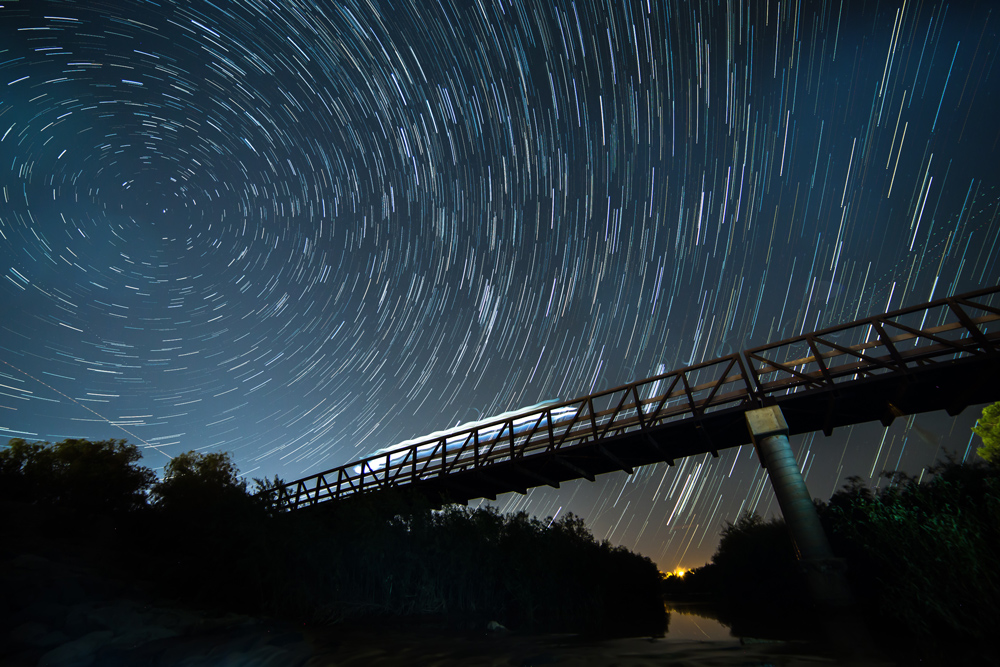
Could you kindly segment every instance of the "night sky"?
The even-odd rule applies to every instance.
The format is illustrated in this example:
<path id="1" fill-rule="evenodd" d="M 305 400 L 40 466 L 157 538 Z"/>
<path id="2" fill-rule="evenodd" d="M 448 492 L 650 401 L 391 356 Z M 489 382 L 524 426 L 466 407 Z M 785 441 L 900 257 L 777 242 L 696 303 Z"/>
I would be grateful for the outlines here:
<path id="1" fill-rule="evenodd" d="M 230 451 L 246 476 L 294 478 L 348 462 L 406 439 L 549 399 L 567 399 L 810 330 L 999 282 L 1000 13 L 993 2 L 674 2 L 478 0 L 54 2 L 1 0 L 0 16 L 0 439 L 125 438 L 143 448 L 145 464 L 158 469 L 182 451 Z M 497 499 L 498 506 L 546 516 L 575 511 L 597 535 L 649 555 L 663 568 L 704 563 L 714 550 L 720 528 L 748 508 L 771 514 L 777 508 L 751 446 L 706 456 Z M 878 484 L 881 469 L 920 470 L 948 448 L 966 457 L 977 407 L 953 421 L 942 413 L 792 439 L 813 495 L 825 499 L 852 474 Z"/>

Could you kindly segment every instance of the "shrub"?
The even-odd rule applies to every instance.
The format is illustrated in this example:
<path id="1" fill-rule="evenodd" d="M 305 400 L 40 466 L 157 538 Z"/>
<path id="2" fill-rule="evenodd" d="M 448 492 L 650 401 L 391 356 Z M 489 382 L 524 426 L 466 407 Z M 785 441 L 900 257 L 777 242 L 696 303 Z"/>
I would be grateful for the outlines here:
<path id="1" fill-rule="evenodd" d="M 163 480 L 152 486 L 152 498 L 155 506 L 170 513 L 191 515 L 233 510 L 233 505 L 244 503 L 248 498 L 245 480 L 240 480 L 238 470 L 229 453 L 221 452 L 204 454 L 190 451 L 172 458 L 165 468 Z"/>
<path id="2" fill-rule="evenodd" d="M 950 461 L 931 468 L 932 479 L 923 483 L 900 473 L 887 474 L 891 484 L 875 494 L 855 479 L 831 499 L 826 515 L 835 549 L 848 558 L 856 592 L 905 633 L 984 640 L 995 632 L 995 620 L 1000 617 L 1000 534 L 1000 470 L 981 464 L 962 464 Z"/>
<path id="3" fill-rule="evenodd" d="M 984 408 L 982 412 L 982 416 L 971 430 L 982 439 L 983 445 L 976 450 L 980 457 L 991 464 L 1000 465 L 1000 401 Z"/>
<path id="4" fill-rule="evenodd" d="M 121 514 L 145 507 L 147 493 L 156 478 L 150 469 L 137 465 L 142 456 L 136 446 L 115 439 L 93 442 L 82 439 L 67 439 L 53 445 L 46 442 L 29 443 L 21 439 L 11 439 L 6 449 L 0 451 L 0 495 L 6 500 L 39 504 L 64 506 L 91 513 Z"/>
<path id="5" fill-rule="evenodd" d="M 283 564 L 268 571 L 279 573 L 281 590 L 294 593 L 295 607 L 303 613 L 336 619 L 366 614 L 389 615 L 435 614 L 463 627 L 480 627 L 494 619 L 513 629 L 576 631 L 605 634 L 662 634 L 667 619 L 658 590 L 659 573 L 652 562 L 625 549 L 596 541 L 578 517 L 568 515 L 557 521 L 541 521 L 523 512 L 507 516 L 490 507 L 474 509 L 452 506 L 436 512 L 419 500 L 409 503 L 390 493 L 350 499 L 310 514 L 297 513 L 275 517 L 274 525 L 282 532 L 285 549 L 275 555 Z"/>
<path id="6" fill-rule="evenodd" d="M 139 450 L 123 441 L 66 441 L 53 445 L 16 440 L 0 454 L 0 498 L 132 513 L 136 520 L 121 523 L 127 536 L 118 546 L 131 550 L 137 568 L 154 572 L 163 584 L 192 602 L 253 613 L 265 613 L 309 621 L 328 621 L 373 614 L 384 616 L 436 614 L 465 627 L 481 627 L 493 619 L 515 629 L 582 631 L 602 634 L 661 635 L 667 621 L 658 588 L 660 576 L 651 560 L 595 539 L 579 517 L 567 515 L 558 520 L 541 521 L 523 512 L 507 516 L 492 508 L 447 507 L 437 512 L 421 496 L 388 491 L 290 512 L 280 512 L 279 480 L 256 480 L 257 494 L 251 496 L 229 454 L 188 452 L 171 459 L 160 482 L 150 470 L 137 466 Z"/>
<path id="7" fill-rule="evenodd" d="M 740 608 L 750 606 L 781 607 L 806 604 L 803 587 L 798 572 L 794 549 L 784 520 L 779 517 L 766 520 L 756 514 L 746 513 L 734 523 L 727 523 L 721 534 L 720 543 L 712 559 L 715 582 L 715 594 L 726 606 Z"/>

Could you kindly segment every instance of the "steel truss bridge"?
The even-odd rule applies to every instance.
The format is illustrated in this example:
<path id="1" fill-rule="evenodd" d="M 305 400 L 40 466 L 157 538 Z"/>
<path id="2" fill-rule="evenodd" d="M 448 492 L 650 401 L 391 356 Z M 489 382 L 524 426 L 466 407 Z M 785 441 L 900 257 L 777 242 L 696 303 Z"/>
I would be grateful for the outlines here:
<path id="1" fill-rule="evenodd" d="M 1000 400 L 1000 286 L 950 297 L 829 328 L 697 364 L 568 401 L 439 434 L 288 483 L 276 490 L 280 507 L 298 509 L 362 493 L 405 487 L 441 502 L 463 502 L 546 485 L 557 488 L 562 482 L 619 470 L 630 474 L 640 466 L 682 458 L 750 443 L 744 412 L 773 404 L 781 408 L 792 435 L 821 430 L 829 436 L 836 427 L 873 421 L 889 426 L 896 417 L 943 409 L 952 417 L 968 406 Z"/>

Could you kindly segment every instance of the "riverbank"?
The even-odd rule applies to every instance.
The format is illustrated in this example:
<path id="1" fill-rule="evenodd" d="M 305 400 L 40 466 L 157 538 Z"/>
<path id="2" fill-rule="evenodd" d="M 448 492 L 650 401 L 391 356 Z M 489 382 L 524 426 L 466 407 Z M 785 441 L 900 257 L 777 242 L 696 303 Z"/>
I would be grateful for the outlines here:
<path id="1" fill-rule="evenodd" d="M 285 624 L 235 615 L 145 604 L 130 598 L 64 605 L 61 618 L 48 614 L 40 619 L 38 605 L 29 611 L 24 622 L 12 628 L 3 642 L 4 651 L 0 652 L 0 661 L 12 667 L 39 665 L 46 667 L 108 667 L 120 665 L 182 665 L 186 667 L 207 667 L 224 664 L 236 667 L 319 667 L 424 665 L 430 667 L 573 665 L 600 667 L 649 667 L 667 664 L 710 667 L 762 665 L 793 667 L 839 664 L 829 657 L 809 653 L 804 647 L 785 643 L 742 643 L 736 639 L 707 641 L 637 638 L 594 641 L 568 635 L 529 635 L 463 632 L 419 623 L 406 627 L 401 621 L 385 625 L 374 622 L 298 628 Z M 58 606 L 48 606 L 47 612 L 58 610 Z"/>
<path id="2" fill-rule="evenodd" d="M 593 641 L 570 635 L 517 633 L 456 630 L 439 618 L 362 619 L 331 625 L 308 626 L 197 607 L 169 596 L 153 581 L 140 578 L 113 552 L 88 541 L 68 541 L 55 535 L 26 542 L 22 533 L 18 542 L 9 542 L 0 557 L 0 588 L 6 592 L 0 605 L 0 664 L 10 667 L 112 667 L 132 665 L 206 667 L 222 664 L 241 667 L 293 667 L 425 665 L 429 666 L 570 665 L 637 667 L 668 664 L 712 667 L 734 665 L 778 665 L 790 667 L 836 664 L 831 658 L 810 654 L 804 645 L 789 643 L 744 643 L 734 638 L 700 641 L 689 638 L 633 638 Z M 686 624 L 674 613 L 679 631 Z"/>
<path id="3" fill-rule="evenodd" d="M 807 667 L 836 664 L 830 657 L 810 654 L 800 646 L 782 643 L 743 644 L 737 639 L 705 641 L 665 638 L 634 638 L 590 640 L 568 635 L 514 635 L 498 636 L 393 630 L 387 634 L 372 628 L 351 635 L 351 640 L 340 642 L 341 629 L 331 628 L 314 637 L 316 656 L 308 665 L 317 667 L 329 665 L 372 665 L 390 667 L 415 664 L 444 667 L 473 666 L 495 666 L 574 665 L 596 667 L 648 667 L 668 665 L 683 665 L 711 667 L 758 665 L 772 665 L 790 667 Z"/>

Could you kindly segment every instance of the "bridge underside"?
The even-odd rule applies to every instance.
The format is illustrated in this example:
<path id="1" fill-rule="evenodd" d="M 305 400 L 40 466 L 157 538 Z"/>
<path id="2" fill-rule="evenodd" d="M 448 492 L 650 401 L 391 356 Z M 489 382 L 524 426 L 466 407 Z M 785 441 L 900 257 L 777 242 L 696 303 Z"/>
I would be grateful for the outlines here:
<path id="1" fill-rule="evenodd" d="M 581 478 L 593 480 L 596 475 L 620 471 L 631 473 L 637 467 L 721 450 L 751 443 L 744 416 L 746 410 L 757 406 L 749 404 L 707 413 L 699 418 L 602 439 L 599 443 L 590 442 L 559 450 L 491 464 L 487 469 L 472 469 L 424 478 L 407 485 L 407 490 L 421 493 L 436 503 L 464 503 L 477 498 L 495 499 L 497 495 L 509 492 L 525 493 L 529 488 L 548 485 L 556 487 L 563 482 Z M 788 395 L 764 401 L 781 407 L 792 436 L 815 431 L 817 423 L 828 436 L 835 427 L 878 421 L 887 426 L 897 417 L 945 409 L 952 417 L 963 411 L 967 406 L 1000 401 L 1000 356 L 982 355 L 911 369 L 904 373 L 890 373 L 852 381 L 849 391 L 836 385 Z"/>

